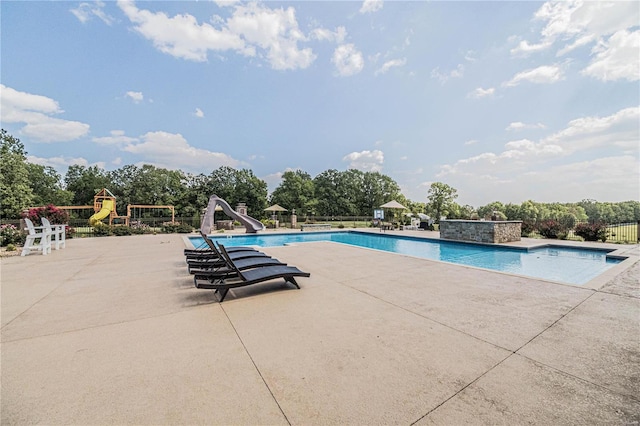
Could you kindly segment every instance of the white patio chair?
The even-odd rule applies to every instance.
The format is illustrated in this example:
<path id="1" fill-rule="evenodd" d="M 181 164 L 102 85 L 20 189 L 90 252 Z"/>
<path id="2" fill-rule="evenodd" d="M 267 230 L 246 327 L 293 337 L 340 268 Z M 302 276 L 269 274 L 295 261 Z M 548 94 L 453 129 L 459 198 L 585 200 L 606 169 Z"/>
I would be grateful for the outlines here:
<path id="1" fill-rule="evenodd" d="M 56 250 L 61 248 L 65 248 L 66 243 L 65 238 L 66 234 L 65 229 L 66 225 L 51 224 L 49 220 L 45 218 L 41 218 L 42 224 L 44 228 L 51 232 L 52 244 Z"/>
<path id="2" fill-rule="evenodd" d="M 33 223 L 30 219 L 24 218 L 28 233 L 21 253 L 21 257 L 31 253 L 32 250 L 40 251 L 44 255 L 51 253 L 51 235 L 50 228 L 42 227 L 35 227 Z"/>

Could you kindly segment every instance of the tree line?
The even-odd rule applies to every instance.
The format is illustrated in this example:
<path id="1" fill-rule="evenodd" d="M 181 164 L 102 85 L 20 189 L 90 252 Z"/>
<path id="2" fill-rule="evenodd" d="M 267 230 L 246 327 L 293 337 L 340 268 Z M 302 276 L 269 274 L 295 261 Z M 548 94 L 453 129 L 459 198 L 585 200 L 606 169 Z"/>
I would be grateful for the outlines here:
<path id="1" fill-rule="evenodd" d="M 571 221 L 596 220 L 611 223 L 634 222 L 640 220 L 640 201 L 613 203 L 584 200 L 578 203 L 538 203 L 530 200 L 520 204 L 503 204 L 497 201 L 477 208 L 456 203 L 457 191 L 446 183 L 436 182 L 431 185 L 423 202 L 409 200 L 401 192 L 400 186 L 390 177 L 378 172 L 365 172 L 353 169 L 343 171 L 329 169 L 313 177 L 302 169 L 283 173 L 281 182 L 270 195 L 266 183 L 248 169 L 236 169 L 224 166 L 205 174 L 193 174 L 146 165 L 126 165 L 110 172 L 96 166 L 71 165 L 63 177 L 51 167 L 26 162 L 27 154 L 21 141 L 2 129 L 0 152 L 0 218 L 5 219 L 18 219 L 26 208 L 51 204 L 59 206 L 92 205 L 94 195 L 103 188 L 107 188 L 116 196 L 119 215 L 128 204 L 174 205 L 177 217 L 197 217 L 207 203 L 210 195 L 215 194 L 227 201 L 232 207 L 239 203 L 245 203 L 251 216 L 261 219 L 268 217 L 269 213 L 263 210 L 272 204 L 279 204 L 300 217 L 315 216 L 329 217 L 350 216 L 371 217 L 374 209 L 391 200 L 396 200 L 407 207 L 411 213 L 426 213 L 437 220 L 441 217 L 465 219 L 489 218 L 496 215 L 501 219 L 538 221 L 548 219 Z"/>

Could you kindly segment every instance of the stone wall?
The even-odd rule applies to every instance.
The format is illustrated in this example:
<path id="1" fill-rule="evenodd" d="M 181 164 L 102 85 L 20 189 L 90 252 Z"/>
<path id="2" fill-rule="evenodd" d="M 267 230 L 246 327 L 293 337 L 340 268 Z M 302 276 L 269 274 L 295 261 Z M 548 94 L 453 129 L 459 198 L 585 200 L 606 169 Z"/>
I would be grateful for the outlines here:
<path id="1" fill-rule="evenodd" d="M 441 239 L 476 242 L 487 243 L 500 243 L 517 241 L 521 241 L 521 221 L 482 221 L 460 220 L 440 220 L 440 235 Z"/>

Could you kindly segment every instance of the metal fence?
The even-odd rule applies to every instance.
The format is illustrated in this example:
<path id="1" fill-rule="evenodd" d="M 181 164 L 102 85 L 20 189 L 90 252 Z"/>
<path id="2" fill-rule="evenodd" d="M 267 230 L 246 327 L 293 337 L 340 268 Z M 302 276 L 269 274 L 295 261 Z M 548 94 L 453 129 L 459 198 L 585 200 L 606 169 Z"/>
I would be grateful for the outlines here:
<path id="1" fill-rule="evenodd" d="M 297 216 L 297 229 L 303 224 L 324 223 L 331 224 L 332 228 L 365 228 L 371 226 L 373 218 L 365 216 L 311 216 L 305 217 Z M 640 221 L 633 223 L 611 224 L 607 225 L 607 242 L 620 243 L 640 243 L 640 236 L 638 232 Z M 171 217 L 151 217 L 147 218 L 137 218 L 130 223 L 134 227 L 142 227 L 148 232 L 162 232 L 163 224 L 171 221 Z M 87 219 L 71 219 L 68 224 L 73 230 L 74 237 L 90 237 L 95 235 L 94 228 L 88 225 Z M 189 225 L 196 229 L 200 228 L 200 217 L 175 217 L 176 222 Z M 290 216 L 278 216 L 278 228 L 292 229 Z M 0 224 L 9 224 L 20 227 L 20 219 L 13 219 L 9 220 L 3 219 Z M 571 229 L 565 238 L 572 240 L 582 240 Z M 273 228 L 274 222 L 268 222 L 267 226 Z"/>

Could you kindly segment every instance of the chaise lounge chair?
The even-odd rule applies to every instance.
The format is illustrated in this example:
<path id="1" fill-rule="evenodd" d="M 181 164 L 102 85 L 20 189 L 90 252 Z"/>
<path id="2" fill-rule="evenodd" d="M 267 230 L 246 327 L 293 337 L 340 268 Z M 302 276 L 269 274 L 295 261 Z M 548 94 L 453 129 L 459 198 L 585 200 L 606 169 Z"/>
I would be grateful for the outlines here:
<path id="1" fill-rule="evenodd" d="M 196 276 L 194 280 L 196 288 L 203 289 L 214 289 L 218 294 L 220 303 L 222 302 L 231 288 L 241 287 L 264 282 L 280 278 L 284 278 L 285 282 L 292 283 L 296 288 L 300 288 L 294 277 L 309 277 L 310 273 L 304 272 L 295 267 L 283 265 L 278 265 L 258 267 L 242 271 L 237 267 L 233 260 L 230 259 L 223 245 L 220 245 L 220 251 L 227 261 L 237 273 L 237 278 L 230 278 L 216 279 L 213 282 L 207 279 L 200 279 Z"/>
<path id="2" fill-rule="evenodd" d="M 191 274 L 191 270 L 200 269 L 208 269 L 227 266 L 227 261 L 216 247 L 212 243 L 213 250 L 215 250 L 215 255 L 213 252 L 210 257 L 204 258 L 187 258 L 186 262 L 188 266 L 188 270 Z M 267 254 L 256 250 L 251 251 L 240 251 L 227 254 L 229 258 L 234 261 L 257 258 L 264 259 L 272 259 Z"/>
<path id="3" fill-rule="evenodd" d="M 189 257 L 210 256 L 214 254 L 218 251 L 210 246 L 214 243 L 205 233 L 201 232 L 200 233 L 203 239 L 203 243 L 196 248 L 190 249 L 185 248 L 184 251 L 185 256 Z M 229 246 L 228 251 L 230 253 L 238 251 L 255 251 L 256 249 L 252 247 L 240 246 L 230 247 Z"/>
<path id="4" fill-rule="evenodd" d="M 207 279 L 211 281 L 221 278 L 229 278 L 237 276 L 236 268 L 239 270 L 243 270 L 265 266 L 271 266 L 275 265 L 284 266 L 287 264 L 282 262 L 277 259 L 265 256 L 244 258 L 233 260 L 234 265 L 230 264 L 225 257 L 221 255 L 221 262 L 212 266 L 207 266 L 199 268 L 194 266 L 189 268 L 189 272 L 194 275 L 194 282 L 198 279 Z"/>

